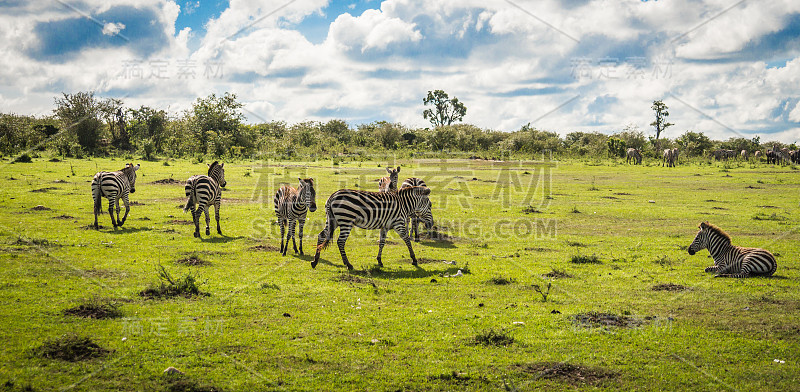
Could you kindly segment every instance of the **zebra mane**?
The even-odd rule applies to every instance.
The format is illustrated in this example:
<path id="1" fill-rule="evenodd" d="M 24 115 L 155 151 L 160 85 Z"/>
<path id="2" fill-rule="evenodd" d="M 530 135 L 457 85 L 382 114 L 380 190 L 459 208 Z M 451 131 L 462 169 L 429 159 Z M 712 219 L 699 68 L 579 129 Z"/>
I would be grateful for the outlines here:
<path id="1" fill-rule="evenodd" d="M 219 162 L 218 161 L 214 161 L 211 165 L 209 165 L 208 173 L 211 174 L 213 169 L 217 166 L 219 166 Z"/>
<path id="2" fill-rule="evenodd" d="M 731 242 L 731 238 L 730 235 L 717 226 L 708 222 L 704 222 L 701 226 L 706 229 L 716 234 L 721 237 L 725 238 L 728 242 Z"/>

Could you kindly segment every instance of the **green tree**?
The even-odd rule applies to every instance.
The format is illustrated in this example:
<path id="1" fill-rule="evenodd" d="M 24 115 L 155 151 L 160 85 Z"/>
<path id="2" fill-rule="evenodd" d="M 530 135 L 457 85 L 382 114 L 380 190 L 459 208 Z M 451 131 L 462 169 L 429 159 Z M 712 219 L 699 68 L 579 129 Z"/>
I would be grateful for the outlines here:
<path id="1" fill-rule="evenodd" d="M 688 156 L 702 156 L 707 151 L 711 150 L 713 147 L 712 141 L 705 135 L 702 132 L 698 133 L 690 131 L 687 131 L 677 139 L 677 143 L 681 146 L 682 152 Z"/>
<path id="2" fill-rule="evenodd" d="M 661 135 L 666 129 L 674 124 L 667 122 L 667 118 L 669 115 L 668 106 L 660 100 L 655 101 L 651 107 L 655 113 L 655 121 L 649 124 L 654 127 L 656 132 L 655 142 L 654 145 L 656 149 L 659 149 L 659 139 Z"/>
<path id="3" fill-rule="evenodd" d="M 424 119 L 429 120 L 434 127 L 438 127 L 452 124 L 453 122 L 462 121 L 467 111 L 467 107 L 454 96 L 451 100 L 448 94 L 441 90 L 436 90 L 432 91 L 428 91 L 427 95 L 423 100 L 424 105 L 433 105 L 433 108 L 424 110 L 423 115 Z"/>
<path id="4" fill-rule="evenodd" d="M 248 151 L 253 148 L 253 141 L 243 129 L 242 124 L 245 118 L 241 111 L 243 104 L 237 101 L 235 94 L 226 93 L 222 96 L 212 94 L 206 98 L 198 98 L 193 105 L 190 114 L 190 128 L 195 138 L 199 143 L 199 152 L 206 154 L 212 154 L 219 157 L 224 155 L 230 151 L 231 146 L 239 146 Z"/>
<path id="5" fill-rule="evenodd" d="M 77 136 L 77 140 L 81 147 L 91 151 L 95 149 L 98 145 L 102 128 L 102 123 L 100 120 L 100 105 L 93 92 L 80 92 L 73 94 L 62 93 L 63 97 L 55 99 L 56 108 L 54 110 L 55 116 L 60 120 L 62 129 L 69 133 Z"/>

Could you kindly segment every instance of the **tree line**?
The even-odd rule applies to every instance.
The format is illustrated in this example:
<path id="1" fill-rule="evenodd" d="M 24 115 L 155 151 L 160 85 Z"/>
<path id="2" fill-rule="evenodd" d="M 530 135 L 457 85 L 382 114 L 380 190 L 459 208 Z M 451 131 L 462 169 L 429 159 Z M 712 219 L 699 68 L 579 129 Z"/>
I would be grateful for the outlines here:
<path id="1" fill-rule="evenodd" d="M 462 120 L 467 108 L 453 97 L 448 106 L 442 103 L 450 98 L 440 90 L 429 92 L 423 103 L 434 105 L 422 114 L 433 123 L 431 128 L 411 128 L 399 123 L 378 121 L 353 127 L 343 120 L 311 121 L 289 124 L 283 121 L 268 121 L 246 125 L 242 105 L 234 94 L 212 95 L 195 100 L 188 110 L 177 114 L 146 106 L 136 108 L 126 107 L 121 99 L 97 97 L 93 92 L 80 92 L 56 97 L 52 114 L 41 117 L 0 112 L 0 155 L 11 156 L 24 152 L 35 154 L 47 151 L 59 156 L 72 157 L 122 155 L 138 155 L 145 159 L 160 157 L 203 157 L 226 158 L 299 157 L 315 155 L 346 155 L 389 151 L 398 155 L 413 154 L 461 153 L 486 157 L 536 156 L 546 149 L 562 156 L 582 157 L 624 157 L 627 148 L 637 148 L 646 156 L 657 157 L 662 148 L 681 148 L 683 156 L 708 156 L 714 149 L 749 150 L 772 148 L 773 144 L 796 150 L 796 146 L 771 141 L 762 144 L 758 137 L 751 139 L 736 137 L 723 141 L 712 140 L 701 132 L 687 131 L 671 139 L 662 137 L 669 123 L 664 120 L 665 106 L 656 105 L 655 137 L 647 135 L 632 124 L 611 135 L 595 132 L 571 132 L 562 137 L 556 133 L 538 129 L 528 124 L 515 131 L 498 131 L 456 122 Z M 448 112 L 440 113 L 437 108 L 445 108 Z"/>

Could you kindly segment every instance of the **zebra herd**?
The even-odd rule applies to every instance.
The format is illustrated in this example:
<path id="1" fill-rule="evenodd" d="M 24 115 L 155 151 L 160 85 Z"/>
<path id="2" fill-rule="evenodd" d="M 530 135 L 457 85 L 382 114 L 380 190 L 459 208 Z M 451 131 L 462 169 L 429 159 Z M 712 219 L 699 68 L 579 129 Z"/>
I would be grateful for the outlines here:
<path id="1" fill-rule="evenodd" d="M 800 150 L 792 150 L 775 146 L 764 153 L 760 150 L 756 150 L 751 154 L 746 150 L 737 151 L 728 149 L 719 149 L 711 152 L 711 156 L 718 161 L 725 161 L 732 159 L 740 158 L 746 162 L 751 157 L 757 161 L 760 161 L 762 156 L 765 157 L 768 164 L 789 164 L 791 163 L 800 164 Z M 662 153 L 662 167 L 675 167 L 678 161 L 679 149 L 674 148 L 672 149 L 664 149 Z M 626 163 L 636 165 L 642 163 L 642 155 L 641 150 L 634 148 L 628 148 L 626 152 Z"/>
<path id="2" fill-rule="evenodd" d="M 398 189 L 397 184 L 400 167 L 395 169 L 387 168 L 388 176 L 380 179 L 378 192 L 343 189 L 334 192 L 325 203 L 326 223 L 318 236 L 315 256 L 310 267 L 315 268 L 322 252 L 333 239 L 334 231 L 339 228 L 337 243 L 343 263 L 350 270 L 354 269 L 345 252 L 345 244 L 353 227 L 380 231 L 379 250 L 376 258 L 382 268 L 382 252 L 389 229 L 396 231 L 407 246 L 413 265 L 417 266 L 418 262 L 411 244 L 409 228 L 413 228 L 415 241 L 419 243 L 418 223 L 423 222 L 428 230 L 433 228 L 432 204 L 429 198 L 431 191 L 422 179 L 413 177 L 406 179 Z M 769 251 L 757 248 L 746 248 L 732 245 L 730 236 L 717 226 L 704 221 L 699 226 L 700 230 L 687 250 L 690 255 L 707 248 L 714 261 L 714 265 L 704 270 L 720 277 L 772 276 L 777 268 L 777 262 Z M 316 211 L 315 181 L 311 178 L 299 178 L 299 187 L 283 186 L 276 192 L 274 199 L 275 211 L 281 230 L 281 252 L 285 257 L 291 240 L 296 254 L 298 250 L 294 235 L 295 222 L 299 222 L 300 252 L 303 256 L 303 230 L 308 212 Z M 94 204 L 95 228 L 99 228 L 98 217 L 102 212 L 101 202 L 104 196 L 109 202 L 109 214 L 115 230 L 123 225 L 130 211 L 129 194 L 135 192 L 136 173 L 141 166 L 128 163 L 120 171 L 95 173 L 91 185 Z M 206 235 L 210 235 L 209 206 L 214 206 L 218 234 L 222 234 L 219 221 L 222 189 L 226 186 L 224 164 L 216 161 L 209 165 L 207 175 L 196 175 L 189 178 L 185 185 L 186 204 L 183 211 L 191 211 L 195 227 L 194 236 L 200 238 L 199 221 L 201 214 L 205 214 Z M 673 166 L 678 154 L 677 150 L 666 149 L 664 153 L 665 163 Z M 628 149 L 628 156 L 636 164 L 641 164 L 641 153 L 635 149 Z M 120 198 L 125 203 L 125 215 L 120 219 Z"/>

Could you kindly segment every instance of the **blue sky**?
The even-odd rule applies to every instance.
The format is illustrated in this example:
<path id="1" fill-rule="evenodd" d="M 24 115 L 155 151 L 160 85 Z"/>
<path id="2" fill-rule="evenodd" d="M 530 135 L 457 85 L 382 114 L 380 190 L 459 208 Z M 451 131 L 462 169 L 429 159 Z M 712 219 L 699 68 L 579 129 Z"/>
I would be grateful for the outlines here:
<path id="1" fill-rule="evenodd" d="M 399 122 L 412 127 L 425 127 L 422 100 L 428 90 L 443 89 L 467 104 L 466 122 L 494 130 L 513 131 L 526 124 L 564 134 L 573 131 L 615 132 L 631 126 L 651 134 L 651 102 L 660 98 L 668 104 L 674 126 L 666 136 L 675 137 L 688 130 L 704 132 L 715 138 L 762 136 L 762 140 L 800 141 L 800 2 L 784 0 L 772 2 L 700 1 L 497 1 L 390 0 L 350 1 L 303 0 L 287 1 L 213 0 L 205 1 L 121 0 L 113 3 L 97 0 L 43 2 L 9 1 L 0 3 L 0 32 L 4 56 L 0 61 L 0 111 L 45 115 L 52 111 L 53 96 L 92 89 L 99 95 L 120 97 L 130 106 L 149 105 L 178 115 L 198 97 L 232 91 L 244 104 L 249 122 L 344 119 L 353 125 L 380 120 Z"/>

